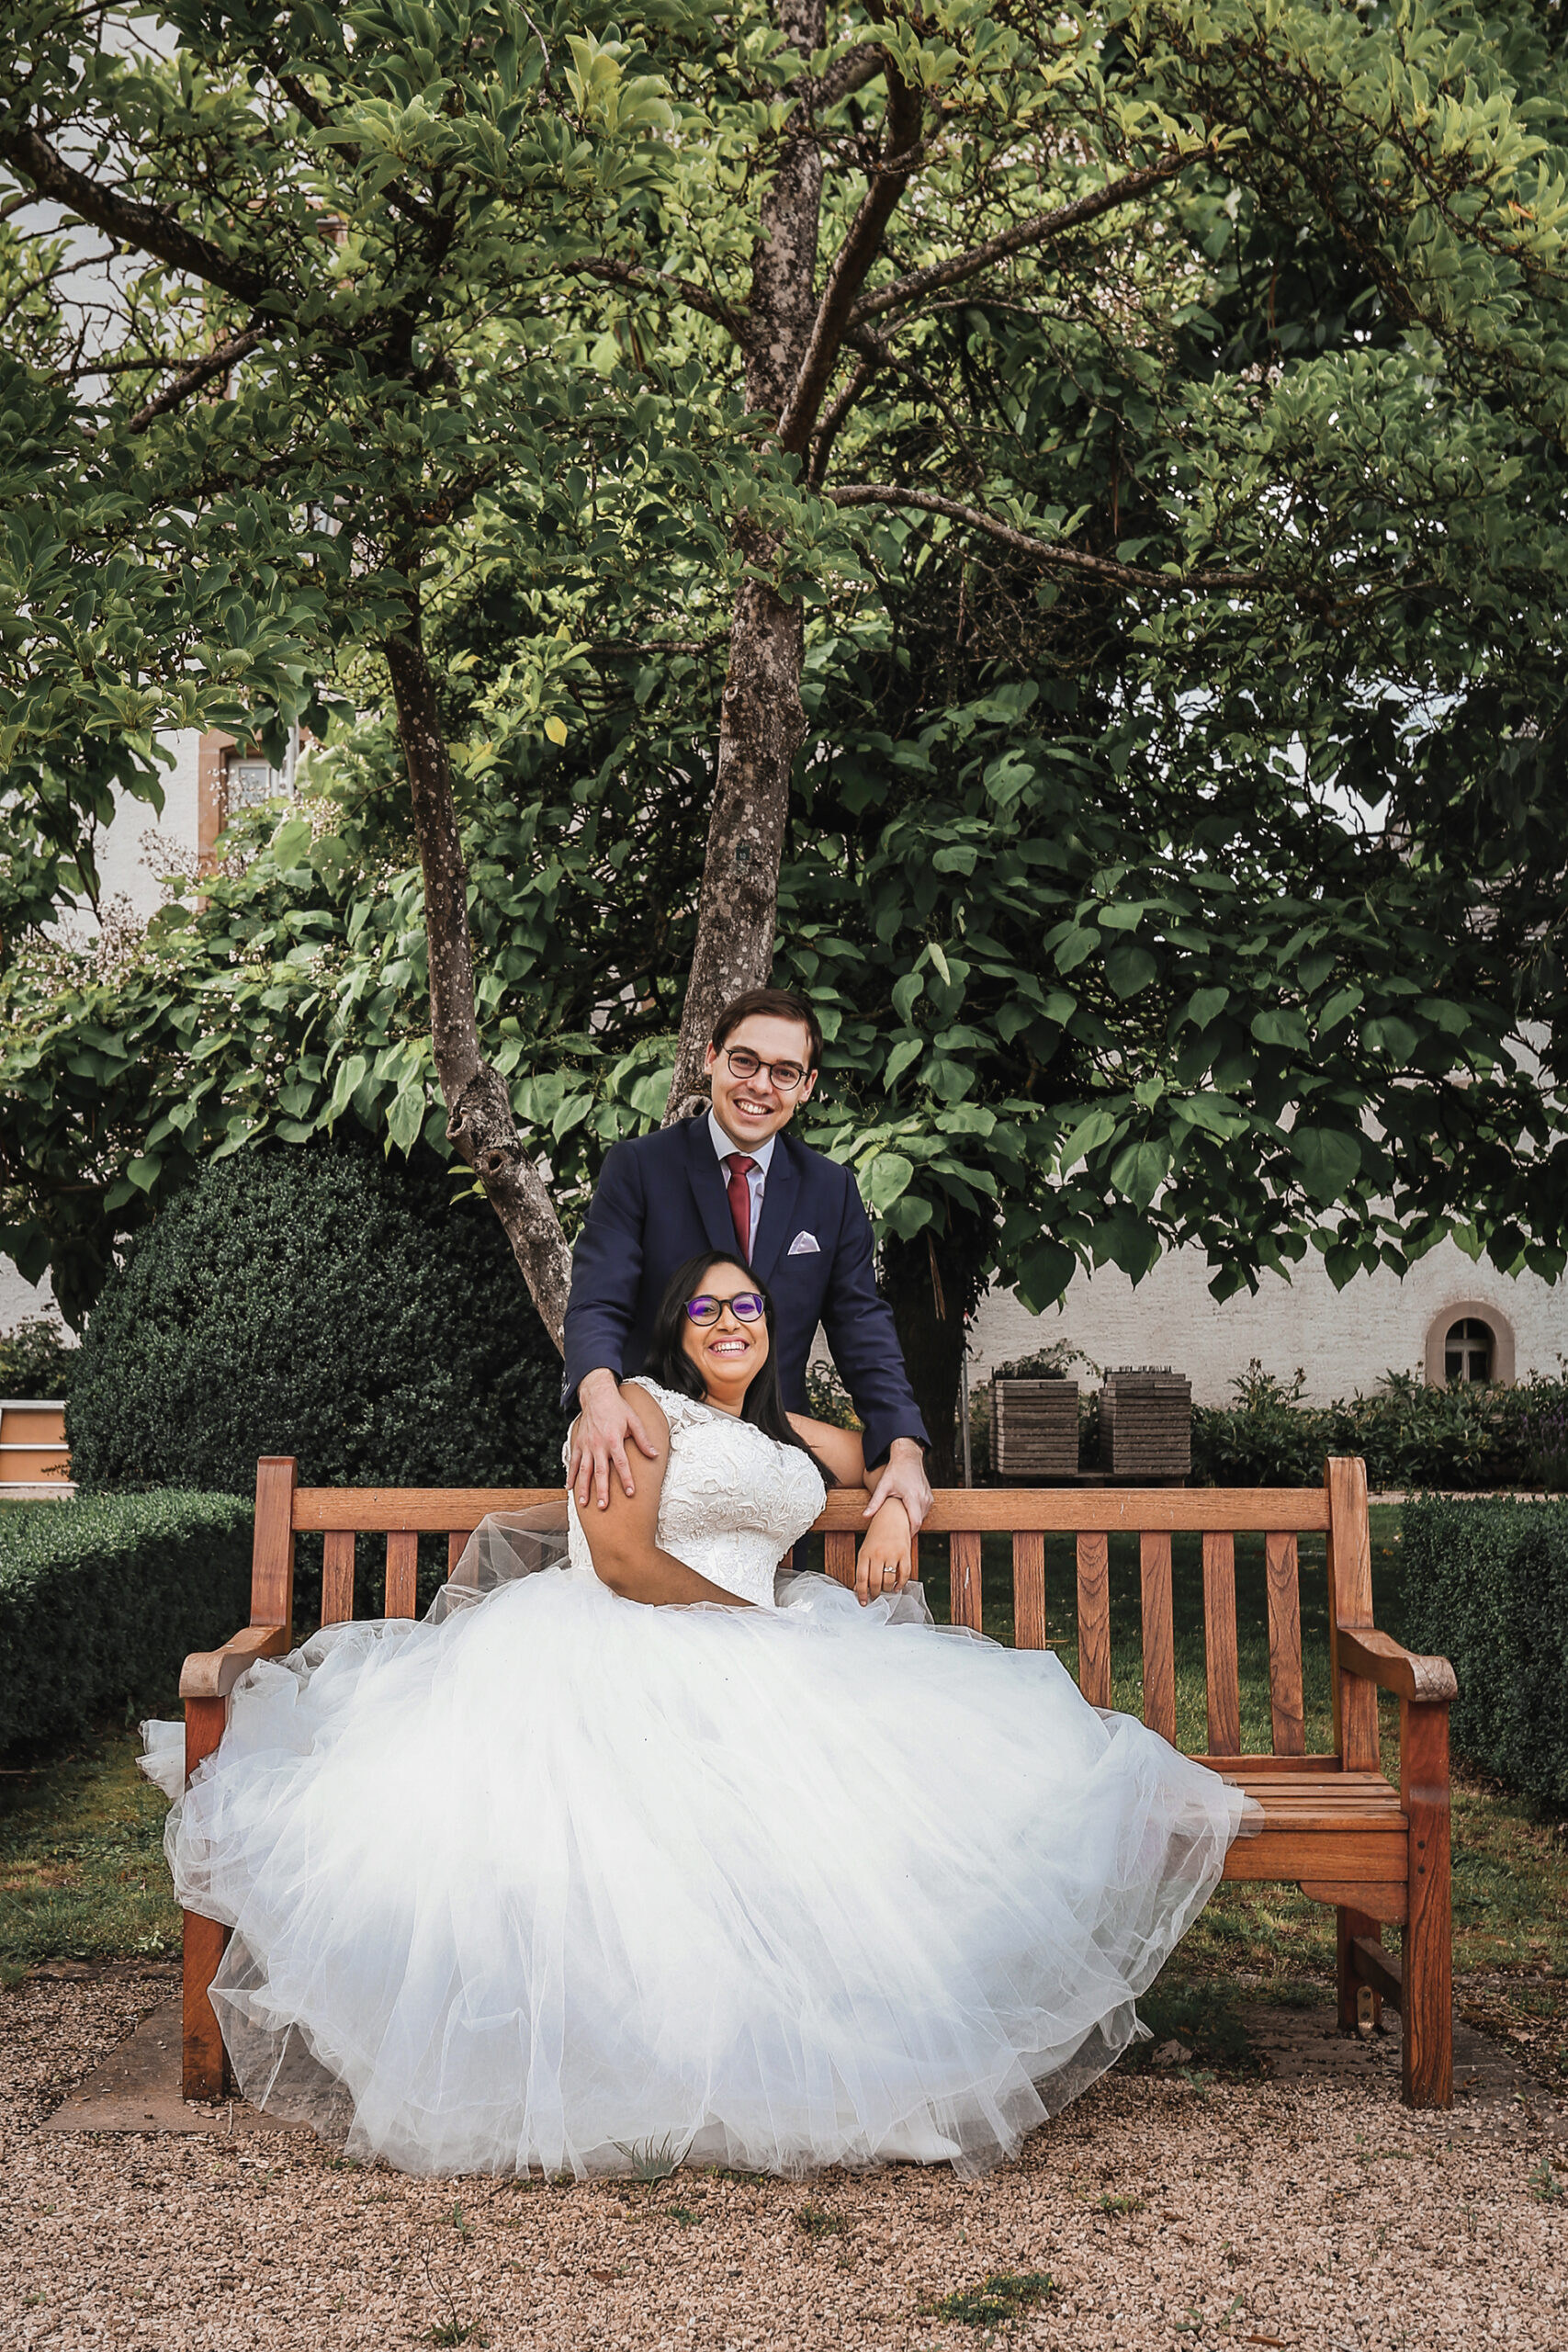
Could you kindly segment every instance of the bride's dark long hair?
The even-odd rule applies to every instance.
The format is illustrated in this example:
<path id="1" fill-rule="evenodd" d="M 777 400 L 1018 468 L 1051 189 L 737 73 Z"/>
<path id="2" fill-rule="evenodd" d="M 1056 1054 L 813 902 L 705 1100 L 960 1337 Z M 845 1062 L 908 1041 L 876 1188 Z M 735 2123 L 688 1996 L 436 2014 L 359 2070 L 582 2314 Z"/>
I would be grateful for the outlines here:
<path id="1" fill-rule="evenodd" d="M 708 1251 L 688 1259 L 674 1273 L 658 1309 L 643 1369 L 648 1377 L 660 1385 L 702 1402 L 707 1395 L 701 1373 L 685 1350 L 686 1303 L 698 1293 L 704 1277 L 720 1264 L 737 1269 L 762 1298 L 770 1344 L 766 1360 L 747 1388 L 739 1417 L 778 1442 L 807 1453 L 830 1487 L 837 1483 L 831 1472 L 795 1432 L 784 1408 L 778 1376 L 774 1306 L 767 1288 L 738 1254 L 721 1251 Z"/>

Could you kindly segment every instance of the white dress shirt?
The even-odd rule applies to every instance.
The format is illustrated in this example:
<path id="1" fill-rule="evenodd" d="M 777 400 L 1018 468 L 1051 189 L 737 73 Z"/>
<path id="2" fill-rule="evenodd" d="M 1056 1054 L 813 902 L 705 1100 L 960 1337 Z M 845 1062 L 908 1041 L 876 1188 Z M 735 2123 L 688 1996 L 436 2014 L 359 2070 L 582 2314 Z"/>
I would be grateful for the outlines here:
<path id="1" fill-rule="evenodd" d="M 751 1159 L 753 1164 L 746 1175 L 750 1204 L 750 1243 L 754 1250 L 764 1198 L 766 1175 L 776 1139 L 776 1134 L 752 1148 L 739 1146 L 727 1135 L 710 1107 L 708 1125 L 715 1149 L 721 1163 L 737 1154 Z M 727 1184 L 729 1172 L 727 1167 L 724 1171 Z"/>

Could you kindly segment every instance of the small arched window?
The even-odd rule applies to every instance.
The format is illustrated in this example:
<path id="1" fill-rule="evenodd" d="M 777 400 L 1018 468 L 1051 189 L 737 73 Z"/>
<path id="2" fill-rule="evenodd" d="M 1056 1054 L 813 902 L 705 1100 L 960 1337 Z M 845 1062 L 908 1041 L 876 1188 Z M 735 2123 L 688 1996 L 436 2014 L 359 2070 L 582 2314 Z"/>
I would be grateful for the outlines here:
<path id="1" fill-rule="evenodd" d="M 1515 1340 L 1510 1322 L 1489 1301 L 1461 1298 L 1454 1301 L 1435 1317 L 1428 1329 L 1426 1350 L 1426 1375 L 1428 1385 L 1511 1384 L 1515 1375 Z"/>
<path id="2" fill-rule="evenodd" d="M 1445 1384 L 1486 1383 L 1492 1379 L 1495 1345 L 1495 1334 L 1490 1325 L 1478 1317 L 1464 1317 L 1455 1321 L 1446 1333 L 1444 1353 Z"/>

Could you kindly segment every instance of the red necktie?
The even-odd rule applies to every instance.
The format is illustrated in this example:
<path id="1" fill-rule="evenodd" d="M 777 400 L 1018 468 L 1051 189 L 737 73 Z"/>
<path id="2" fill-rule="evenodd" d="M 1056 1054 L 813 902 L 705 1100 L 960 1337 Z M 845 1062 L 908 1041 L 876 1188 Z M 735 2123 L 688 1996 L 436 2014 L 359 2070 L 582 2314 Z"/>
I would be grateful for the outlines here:
<path id="1" fill-rule="evenodd" d="M 750 1264 L 751 1205 L 748 1176 L 757 1161 L 743 1155 L 732 1154 L 724 1162 L 729 1171 L 727 1189 L 731 1215 L 740 1257 Z"/>

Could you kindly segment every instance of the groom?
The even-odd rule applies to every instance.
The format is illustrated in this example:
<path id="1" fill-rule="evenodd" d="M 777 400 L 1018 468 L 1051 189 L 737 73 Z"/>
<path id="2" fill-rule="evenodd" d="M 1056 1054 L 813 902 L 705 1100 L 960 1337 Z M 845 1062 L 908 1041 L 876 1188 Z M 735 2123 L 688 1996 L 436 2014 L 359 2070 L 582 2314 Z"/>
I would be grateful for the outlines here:
<path id="1" fill-rule="evenodd" d="M 593 1491 L 604 1508 L 612 1469 L 630 1495 L 636 1487 L 630 1448 L 655 1454 L 635 1407 L 621 1397 L 618 1383 L 641 1369 L 658 1306 L 676 1267 L 705 1248 L 739 1254 L 773 1296 L 779 1378 L 786 1410 L 807 1412 L 806 1367 L 819 1320 L 863 1426 L 866 1463 L 883 1467 L 865 1516 L 893 1496 L 902 1500 L 917 1530 L 931 1502 L 922 1458 L 928 1437 L 909 1385 L 889 1308 L 874 1288 L 872 1230 L 851 1171 L 785 1134 L 796 1107 L 813 1094 L 824 1040 L 816 1015 L 805 1000 L 778 989 L 755 989 L 731 1001 L 718 1015 L 705 1058 L 713 1107 L 659 1132 L 616 1145 L 607 1156 L 574 1255 L 565 1328 L 564 1408 L 579 1409 L 568 1476 L 581 1510 Z"/>

